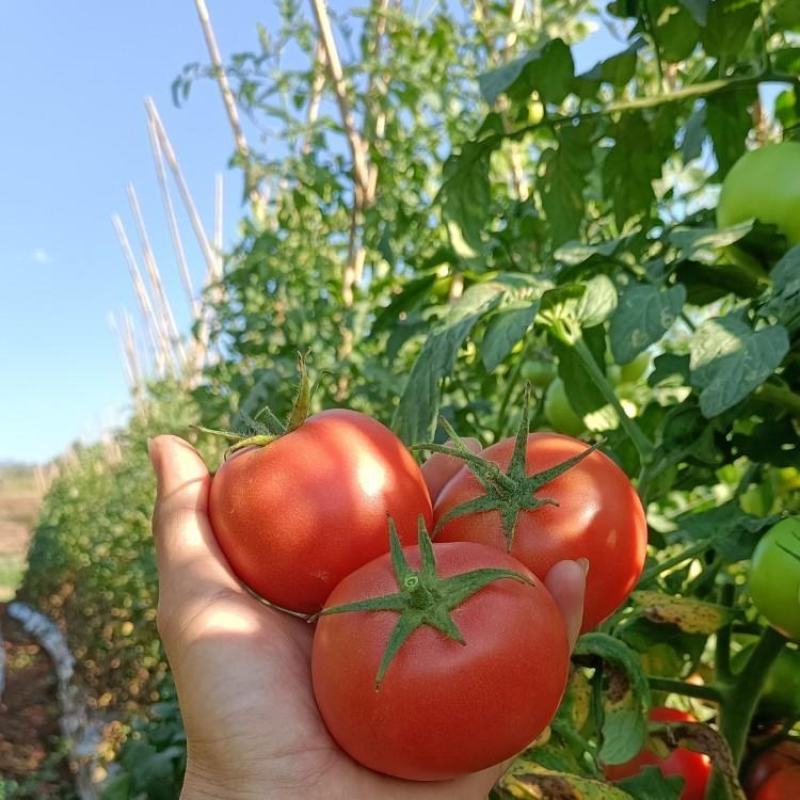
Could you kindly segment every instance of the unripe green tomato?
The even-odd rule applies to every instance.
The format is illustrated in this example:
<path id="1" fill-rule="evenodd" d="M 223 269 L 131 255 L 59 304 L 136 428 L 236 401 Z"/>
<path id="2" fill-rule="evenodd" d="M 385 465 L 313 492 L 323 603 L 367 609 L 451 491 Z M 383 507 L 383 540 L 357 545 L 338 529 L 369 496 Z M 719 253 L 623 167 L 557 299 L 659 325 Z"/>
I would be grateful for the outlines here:
<path id="1" fill-rule="evenodd" d="M 790 517 L 776 524 L 758 543 L 752 557 L 749 578 L 749 590 L 754 604 L 772 626 L 789 638 L 800 639 L 800 517 Z"/>
<path id="2" fill-rule="evenodd" d="M 618 387 L 622 381 L 622 374 L 621 369 L 618 365 L 612 364 L 606 367 L 606 377 L 614 387 Z"/>
<path id="3" fill-rule="evenodd" d="M 564 383 L 560 378 L 556 378 L 550 385 L 545 396 L 544 409 L 545 415 L 550 425 L 558 432 L 576 436 L 583 432 L 585 428 L 583 420 L 574 410 L 568 400 Z"/>
<path id="4" fill-rule="evenodd" d="M 734 164 L 723 181 L 717 209 L 717 222 L 720 227 L 727 227 L 754 218 L 763 223 L 775 225 L 787 238 L 791 246 L 800 243 L 800 142 L 784 142 L 779 144 L 766 145 L 746 153 Z"/>
<path id="5" fill-rule="evenodd" d="M 551 362 L 534 360 L 523 362 L 520 372 L 522 378 L 537 387 L 543 389 L 548 387 L 557 376 L 557 367 Z"/>
<path id="6" fill-rule="evenodd" d="M 641 353 L 631 361 L 620 366 L 620 378 L 622 383 L 637 383 L 647 371 L 650 365 L 650 356 L 646 351 Z"/>

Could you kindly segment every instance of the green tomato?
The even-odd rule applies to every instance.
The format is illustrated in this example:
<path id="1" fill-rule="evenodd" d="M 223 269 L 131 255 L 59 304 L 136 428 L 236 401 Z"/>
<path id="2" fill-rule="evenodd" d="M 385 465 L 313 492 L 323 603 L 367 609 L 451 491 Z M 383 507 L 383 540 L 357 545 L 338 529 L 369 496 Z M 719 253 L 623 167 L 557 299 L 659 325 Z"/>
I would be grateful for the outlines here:
<path id="1" fill-rule="evenodd" d="M 800 650 L 790 644 L 783 649 L 768 672 L 759 701 L 757 715 L 760 719 L 777 720 L 795 719 L 800 713 Z M 731 665 L 734 673 L 741 672 L 756 643 L 752 642 L 732 658 Z"/>
<path id="2" fill-rule="evenodd" d="M 790 517 L 776 524 L 759 542 L 753 554 L 749 577 L 749 590 L 755 605 L 772 626 L 789 638 L 800 639 L 800 517 Z"/>
<path id="3" fill-rule="evenodd" d="M 744 154 L 729 171 L 723 182 L 717 209 L 717 222 L 720 227 L 726 227 L 754 218 L 765 224 L 773 224 L 785 235 L 791 245 L 800 244 L 800 142 L 785 142 L 780 144 L 767 145 Z"/>
<path id="4" fill-rule="evenodd" d="M 641 353 L 631 361 L 620 366 L 620 379 L 621 383 L 629 384 L 638 382 L 647 371 L 650 365 L 650 356 L 646 351 Z"/>
<path id="5" fill-rule="evenodd" d="M 545 396 L 544 407 L 545 415 L 550 425 L 558 432 L 576 436 L 583 432 L 585 428 L 583 420 L 574 410 L 569 402 L 564 383 L 560 378 L 556 378 L 550 385 Z"/>
<path id="6" fill-rule="evenodd" d="M 547 388 L 557 376 L 557 370 L 555 365 L 551 362 L 534 360 L 523 363 L 520 371 L 521 377 L 535 386 L 542 389 Z"/>

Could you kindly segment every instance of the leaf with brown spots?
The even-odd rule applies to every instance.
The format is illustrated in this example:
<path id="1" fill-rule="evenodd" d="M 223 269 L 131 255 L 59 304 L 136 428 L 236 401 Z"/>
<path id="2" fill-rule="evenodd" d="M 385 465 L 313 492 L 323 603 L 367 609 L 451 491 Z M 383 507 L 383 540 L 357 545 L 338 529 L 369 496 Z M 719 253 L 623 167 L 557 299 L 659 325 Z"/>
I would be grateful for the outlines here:
<path id="1" fill-rule="evenodd" d="M 644 617 L 653 622 L 676 625 L 682 631 L 689 633 L 710 635 L 729 623 L 733 616 L 733 611 L 726 607 L 689 598 L 676 597 L 668 594 L 654 591 L 637 591 L 630 596 L 641 610 Z"/>
<path id="2" fill-rule="evenodd" d="M 630 800 L 630 794 L 604 781 L 563 773 L 555 772 L 539 767 L 527 766 L 524 771 L 510 770 L 499 783 L 500 796 L 506 798 L 516 798 L 520 800 Z"/>

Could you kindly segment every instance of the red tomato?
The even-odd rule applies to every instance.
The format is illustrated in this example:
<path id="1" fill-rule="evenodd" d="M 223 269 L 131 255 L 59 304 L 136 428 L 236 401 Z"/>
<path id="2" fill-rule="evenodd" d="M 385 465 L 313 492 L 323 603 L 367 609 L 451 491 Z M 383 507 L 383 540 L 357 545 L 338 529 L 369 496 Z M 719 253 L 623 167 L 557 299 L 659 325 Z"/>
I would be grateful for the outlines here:
<path id="1" fill-rule="evenodd" d="M 662 759 L 650 750 L 646 748 L 632 760 L 622 765 L 608 765 L 603 769 L 608 780 L 618 781 L 635 775 L 646 766 L 657 766 L 665 777 L 679 776 L 685 781 L 679 800 L 704 800 L 707 786 L 711 772 L 711 763 L 708 756 L 688 749 L 679 747 L 673 750 L 668 757 Z M 695 718 L 690 714 L 674 709 L 663 707 L 658 707 L 651 710 L 649 717 L 652 722 L 696 722 Z"/>
<path id="2" fill-rule="evenodd" d="M 356 411 L 333 409 L 309 417 L 302 425 L 266 446 L 245 450 L 225 462 L 214 476 L 209 495 L 209 518 L 218 543 L 237 576 L 259 595 L 281 607 L 304 613 L 318 612 L 332 590 L 347 575 L 388 550 L 388 516 L 393 517 L 403 543 L 415 543 L 418 517 L 422 516 L 429 525 L 432 513 L 429 494 L 419 467 L 398 438 L 379 422 Z"/>
<path id="3" fill-rule="evenodd" d="M 636 585 L 644 564 L 647 541 L 647 524 L 639 498 L 624 472 L 609 458 L 598 450 L 537 491 L 536 498 L 556 500 L 557 505 L 542 505 L 531 511 L 522 510 L 518 516 L 511 553 L 542 579 L 558 561 L 585 557 L 590 561 L 582 632 L 593 629 L 621 605 Z M 491 545 L 504 550 L 508 549 L 500 512 L 492 510 L 457 517 L 445 523 L 436 535 L 436 542 L 473 541 Z M 528 436 L 526 470 L 528 475 L 549 469 L 587 449 L 586 443 L 564 435 L 549 433 L 535 433 Z M 451 509 L 486 493 L 478 480 L 465 466 L 444 488 L 434 505 L 434 520 L 437 524 Z M 484 450 L 481 456 L 507 470 L 514 448 L 514 438 L 508 438 Z"/>
<path id="4" fill-rule="evenodd" d="M 744 787 L 747 793 L 748 797 L 755 798 L 758 789 L 775 773 L 790 767 L 800 767 L 800 743 L 791 741 L 783 741 L 757 756 L 748 771 Z M 800 798 L 800 792 L 796 795 Z"/>
<path id="5" fill-rule="evenodd" d="M 434 545 L 438 576 L 445 578 L 482 568 L 503 568 L 528 577 L 533 585 L 506 578 L 494 581 L 460 603 L 451 615 L 463 638 L 464 645 L 425 625 L 414 630 L 400 647 L 376 690 L 376 676 L 390 637 L 400 615 L 393 611 L 355 611 L 320 617 L 315 633 L 312 654 L 312 679 L 319 710 L 334 740 L 356 761 L 376 771 L 410 780 L 441 780 L 487 768 L 515 755 L 537 737 L 554 716 L 565 688 L 570 663 L 565 625 L 556 603 L 540 581 L 513 557 L 492 548 L 470 543 Z M 398 585 L 388 553 L 346 577 L 328 598 L 326 608 L 398 592 Z M 413 570 L 420 564 L 419 547 L 403 549 Z"/>
<path id="6" fill-rule="evenodd" d="M 800 797 L 800 767 L 790 767 L 790 768 L 778 771 L 769 777 L 756 793 L 754 800 L 795 800 Z"/>

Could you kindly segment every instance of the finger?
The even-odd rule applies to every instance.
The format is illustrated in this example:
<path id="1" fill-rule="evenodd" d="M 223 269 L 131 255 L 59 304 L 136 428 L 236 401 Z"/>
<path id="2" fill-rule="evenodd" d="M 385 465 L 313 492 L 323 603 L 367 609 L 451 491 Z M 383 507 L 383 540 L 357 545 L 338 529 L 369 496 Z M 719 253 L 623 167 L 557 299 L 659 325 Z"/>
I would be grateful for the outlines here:
<path id="1" fill-rule="evenodd" d="M 207 515 L 208 494 L 211 479 L 203 460 L 194 448 L 186 442 L 174 436 L 159 436 L 151 441 L 149 446 L 151 459 L 158 483 L 158 493 L 153 519 L 160 588 L 160 612 L 177 613 L 179 609 L 211 597 L 222 588 L 238 589 L 238 584 L 216 542 Z"/>
<path id="2" fill-rule="evenodd" d="M 545 584 L 558 605 L 564 619 L 571 652 L 579 635 L 583 617 L 583 611 L 586 583 L 586 577 L 589 567 L 589 559 L 582 558 L 575 561 L 567 560 L 555 564 L 546 576 Z"/>
<path id="3" fill-rule="evenodd" d="M 430 493 L 432 501 L 435 502 L 444 487 L 464 465 L 464 461 L 457 457 L 435 452 L 422 466 L 422 471 Z M 482 448 L 478 440 L 474 438 L 465 438 L 461 440 L 471 452 L 478 453 Z M 452 446 L 452 441 L 448 441 L 446 446 Z"/>

